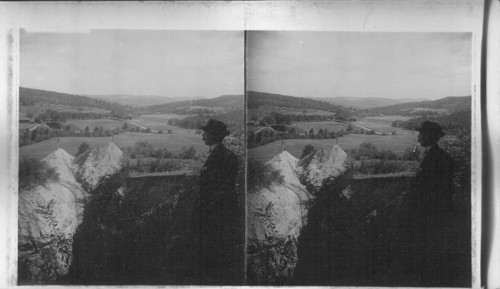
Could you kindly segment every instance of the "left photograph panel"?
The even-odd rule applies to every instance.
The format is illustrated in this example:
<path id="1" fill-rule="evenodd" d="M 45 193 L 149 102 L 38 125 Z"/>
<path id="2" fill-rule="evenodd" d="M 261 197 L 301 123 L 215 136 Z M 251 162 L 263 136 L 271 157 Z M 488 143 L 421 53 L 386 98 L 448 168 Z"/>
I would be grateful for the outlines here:
<path id="1" fill-rule="evenodd" d="M 244 180 L 245 156 L 244 133 L 244 31 L 94 30 L 76 33 L 44 33 L 19 30 L 19 175 L 17 284 L 22 285 L 41 284 L 126 285 L 245 285 L 245 193 Z"/>

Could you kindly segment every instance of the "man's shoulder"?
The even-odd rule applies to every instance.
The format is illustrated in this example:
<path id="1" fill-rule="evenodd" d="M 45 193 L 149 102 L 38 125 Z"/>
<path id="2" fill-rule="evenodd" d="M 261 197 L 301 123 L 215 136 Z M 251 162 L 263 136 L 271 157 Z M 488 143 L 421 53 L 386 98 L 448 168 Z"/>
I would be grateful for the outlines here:
<path id="1" fill-rule="evenodd" d="M 220 157 L 228 158 L 232 158 L 236 159 L 237 158 L 235 153 L 224 146 L 225 145 L 220 144 L 214 151 L 214 153 L 218 155 Z"/>
<path id="2" fill-rule="evenodd" d="M 433 154 L 443 160 L 450 161 L 452 161 L 452 159 L 451 155 L 440 147 L 436 145 L 436 147 L 435 145 L 431 151 Z"/>

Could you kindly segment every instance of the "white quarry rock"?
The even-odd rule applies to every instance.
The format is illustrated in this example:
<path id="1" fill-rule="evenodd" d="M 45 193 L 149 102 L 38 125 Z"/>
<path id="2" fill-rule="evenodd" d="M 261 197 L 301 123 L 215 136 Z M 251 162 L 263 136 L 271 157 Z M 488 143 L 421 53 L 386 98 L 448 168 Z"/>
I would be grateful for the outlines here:
<path id="1" fill-rule="evenodd" d="M 114 143 L 110 143 L 106 148 L 95 148 L 88 152 L 83 154 L 76 159 L 75 163 L 79 165 L 78 174 L 79 179 L 89 185 L 89 189 L 95 189 L 103 177 L 115 174 L 117 172 L 122 168 L 122 159 L 123 153 Z"/>
<path id="2" fill-rule="evenodd" d="M 283 175 L 284 179 L 283 184 L 274 184 L 269 188 L 265 188 L 253 194 L 249 194 L 248 199 L 248 208 L 250 216 L 248 226 L 249 238 L 255 238 L 261 240 L 270 235 L 279 236 L 292 236 L 297 237 L 306 219 L 307 212 L 305 208 L 305 203 L 310 199 L 305 187 L 300 183 L 297 172 L 297 167 L 298 159 L 285 151 L 266 162 Z M 268 211 L 267 221 L 275 225 L 274 230 L 266 222 L 262 214 L 271 202 L 273 207 Z"/>
<path id="3" fill-rule="evenodd" d="M 300 161 L 284 150 L 266 163 L 269 164 L 283 175 L 284 179 L 282 184 L 274 183 L 271 187 L 262 189 L 247 196 L 248 206 L 248 238 L 250 242 L 265 242 L 267 237 L 275 237 L 298 240 L 301 230 L 307 223 L 307 216 L 309 208 L 309 202 L 314 199 L 314 195 L 321 187 L 325 181 L 333 179 L 343 174 L 348 167 L 347 155 L 339 146 L 335 145 L 330 148 L 317 151 L 309 157 Z M 297 259 L 297 248 L 294 244 L 290 249 L 294 250 L 294 258 L 288 259 L 286 268 L 276 265 L 276 275 L 289 276 L 295 267 Z M 288 257 L 275 255 L 271 260 L 263 259 L 256 262 L 273 262 L 280 264 Z M 261 264 L 255 266 L 270 266 L 266 263 L 267 265 Z"/>
<path id="4" fill-rule="evenodd" d="M 332 179 L 337 177 L 345 172 L 348 166 L 347 155 L 338 145 L 333 145 L 332 148 L 319 150 L 312 155 L 310 161 L 309 159 L 303 164 L 299 164 L 302 169 L 302 177 L 306 184 L 311 186 L 316 190 L 320 189 L 326 180 Z"/>
<path id="5" fill-rule="evenodd" d="M 122 153 L 112 142 L 104 149 L 97 148 L 76 159 L 62 149 L 58 149 L 42 160 L 50 167 L 55 169 L 59 176 L 58 180 L 49 180 L 44 185 L 29 189 L 23 189 L 19 190 L 18 217 L 19 261 L 34 281 L 39 282 L 52 281 L 43 279 L 47 276 L 39 276 L 40 270 L 40 265 L 47 261 L 37 251 L 33 251 L 33 244 L 41 245 L 52 243 L 53 257 L 60 261 L 56 269 L 57 273 L 61 276 L 67 274 L 71 263 L 66 261 L 71 259 L 71 245 L 72 239 L 78 225 L 82 222 L 85 200 L 89 193 L 79 181 L 85 181 L 88 189 L 94 189 L 103 177 L 114 174 L 120 170 Z M 69 252 L 57 250 L 57 244 L 53 243 L 54 238 L 63 238 L 68 240 Z M 24 252 L 22 248 L 28 248 Z"/>

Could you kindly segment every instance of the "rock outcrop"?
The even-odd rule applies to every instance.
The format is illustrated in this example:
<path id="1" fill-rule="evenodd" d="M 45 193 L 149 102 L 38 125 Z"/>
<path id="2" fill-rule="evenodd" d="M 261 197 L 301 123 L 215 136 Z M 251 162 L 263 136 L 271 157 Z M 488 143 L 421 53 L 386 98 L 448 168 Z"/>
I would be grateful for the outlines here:
<path id="1" fill-rule="evenodd" d="M 297 241 L 302 228 L 307 224 L 308 209 L 315 198 L 315 193 L 322 187 L 325 182 L 332 180 L 346 172 L 349 166 L 346 153 L 339 146 L 335 145 L 330 148 L 317 151 L 301 160 L 300 161 L 285 151 L 276 156 L 267 163 L 283 175 L 283 183 L 273 183 L 270 187 L 261 189 L 247 196 L 248 204 L 248 220 L 249 266 L 252 282 L 256 284 L 279 284 L 281 280 L 291 279 L 297 260 Z M 273 272 L 272 277 L 267 273 Z"/>
<path id="2" fill-rule="evenodd" d="M 76 177 L 82 184 L 85 187 L 89 190 L 95 189 L 99 182 L 103 177 L 112 175 L 119 171 L 122 167 L 121 160 L 123 153 L 114 143 L 110 143 L 106 148 L 97 148 L 90 150 L 76 158 L 75 162 L 78 166 Z"/>
<path id="3" fill-rule="evenodd" d="M 93 149 L 86 153 L 84 158 L 76 159 L 62 149 L 58 149 L 42 160 L 50 167 L 54 169 L 59 176 L 57 180 L 49 180 L 43 185 L 28 189 L 20 189 L 18 207 L 18 253 L 19 283 L 36 284 L 50 283 L 67 275 L 72 258 L 72 238 L 78 226 L 82 221 L 85 204 L 91 188 L 96 186 L 104 176 L 115 173 L 122 167 L 120 161 L 122 153 L 112 142 L 106 149 Z"/>

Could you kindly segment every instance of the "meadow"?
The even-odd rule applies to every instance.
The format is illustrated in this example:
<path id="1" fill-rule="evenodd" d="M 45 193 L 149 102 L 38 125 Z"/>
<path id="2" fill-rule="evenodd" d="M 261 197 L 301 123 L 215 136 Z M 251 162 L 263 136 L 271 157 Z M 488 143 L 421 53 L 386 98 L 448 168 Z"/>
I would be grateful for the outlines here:
<path id="1" fill-rule="evenodd" d="M 83 130 L 88 126 L 90 130 L 91 133 L 95 126 L 96 127 L 103 127 L 104 131 L 105 130 L 107 129 L 112 130 L 118 127 L 119 128 L 123 127 L 123 121 L 110 119 L 82 119 L 84 120 L 76 119 L 70 119 L 65 122 L 64 125 L 70 125 L 77 128 L 81 130 Z"/>
<path id="2" fill-rule="evenodd" d="M 330 132 L 337 132 L 342 130 L 346 130 L 348 126 L 348 124 L 344 123 L 329 121 L 321 121 L 317 122 L 296 122 L 292 123 L 291 127 L 297 128 L 308 133 L 309 132 L 311 128 L 313 128 L 315 133 L 316 133 L 321 129 L 325 130 L 326 129 Z"/>
<path id="3" fill-rule="evenodd" d="M 355 122 L 352 123 L 356 130 L 362 127 L 367 128 L 365 129 L 373 130 L 378 133 L 392 134 L 394 132 L 399 133 L 404 130 L 401 128 L 397 128 L 392 126 L 392 122 L 398 120 L 406 121 L 412 117 L 402 116 L 397 115 L 395 116 L 384 116 L 372 117 L 360 118 Z"/>
<path id="4" fill-rule="evenodd" d="M 408 131 L 408 133 L 393 135 L 385 135 L 387 136 L 377 135 L 349 134 L 337 139 L 288 139 L 275 141 L 259 147 L 248 150 L 248 156 L 249 160 L 253 160 L 265 162 L 281 152 L 282 148 L 294 156 L 300 159 L 304 147 L 309 144 L 313 146 L 317 149 L 326 148 L 330 147 L 335 144 L 338 144 L 344 151 L 350 149 L 357 149 L 362 142 L 371 142 L 380 150 L 390 150 L 399 155 L 403 154 L 408 147 L 419 146 L 417 139 L 417 133 Z"/>
<path id="5" fill-rule="evenodd" d="M 178 118 L 178 119 L 185 118 L 186 116 L 171 114 L 169 115 L 143 115 L 133 118 L 131 122 L 142 126 L 147 127 L 155 131 L 160 131 L 160 129 L 163 133 L 167 133 L 170 129 L 172 133 L 176 133 L 193 134 L 193 130 L 181 128 L 180 127 L 168 125 L 167 122 L 169 119 Z"/>
<path id="6" fill-rule="evenodd" d="M 126 132 L 114 136 L 114 143 L 121 149 L 128 146 L 132 146 L 139 141 L 146 141 L 152 144 L 153 148 L 163 148 L 177 152 L 184 146 L 193 146 L 199 151 L 207 150 L 207 147 L 203 143 L 201 135 L 191 134 L 160 134 L 146 133 Z M 25 157 L 31 157 L 37 159 L 42 159 L 57 149 L 62 148 L 71 155 L 75 156 L 81 143 L 86 142 L 92 147 L 104 147 L 113 141 L 111 137 L 61 137 L 57 138 L 52 138 L 44 141 L 19 148 L 19 154 L 20 158 Z"/>

